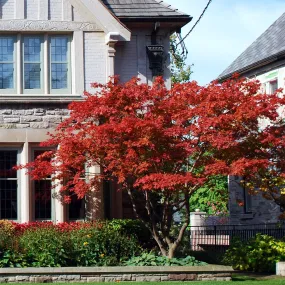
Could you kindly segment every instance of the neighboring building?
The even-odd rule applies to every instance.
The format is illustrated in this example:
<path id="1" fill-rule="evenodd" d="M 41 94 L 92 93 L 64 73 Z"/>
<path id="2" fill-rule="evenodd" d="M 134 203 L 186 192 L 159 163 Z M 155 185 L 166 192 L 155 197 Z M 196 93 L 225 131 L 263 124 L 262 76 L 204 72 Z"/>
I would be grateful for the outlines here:
<path id="1" fill-rule="evenodd" d="M 255 41 L 219 76 L 219 80 L 223 81 L 230 78 L 234 73 L 238 73 L 244 77 L 258 79 L 262 85 L 262 91 L 271 94 L 275 92 L 277 88 L 285 88 L 285 39 L 284 35 L 285 27 L 285 13 L 275 22 Z M 280 207 L 275 203 L 264 199 L 261 195 L 253 196 L 248 195 L 246 189 L 240 186 L 240 177 L 229 177 L 229 183 L 230 199 L 229 203 L 230 219 L 230 224 L 248 224 L 273 223 L 278 221 L 278 217 L 281 213 Z M 237 205 L 240 203 L 242 206 Z"/>
<path id="2" fill-rule="evenodd" d="M 118 74 L 124 82 L 137 75 L 142 82 L 151 84 L 153 76 L 162 74 L 170 87 L 169 52 L 169 38 L 171 33 L 178 31 L 191 20 L 190 16 L 179 12 L 161 1 L 151 0 L 139 0 L 135 1 L 121 0 L 0 0 L 0 219 L 10 219 L 21 222 L 27 222 L 33 220 L 50 220 L 58 222 L 72 220 L 105 218 L 104 216 L 121 218 L 125 215 L 122 209 L 122 193 L 112 190 L 110 185 L 104 183 L 104 192 L 91 195 L 84 200 L 73 199 L 72 203 L 68 206 L 62 204 L 59 199 L 55 199 L 57 192 L 51 193 L 51 180 L 31 181 L 24 170 L 15 171 L 11 168 L 17 164 L 24 164 L 33 159 L 45 149 L 39 148 L 39 143 L 47 138 L 47 132 L 52 132 L 56 125 L 66 118 L 69 114 L 67 106 L 71 101 L 82 100 L 83 90 L 92 91 L 89 85 L 93 82 L 107 83 L 109 77 Z"/>

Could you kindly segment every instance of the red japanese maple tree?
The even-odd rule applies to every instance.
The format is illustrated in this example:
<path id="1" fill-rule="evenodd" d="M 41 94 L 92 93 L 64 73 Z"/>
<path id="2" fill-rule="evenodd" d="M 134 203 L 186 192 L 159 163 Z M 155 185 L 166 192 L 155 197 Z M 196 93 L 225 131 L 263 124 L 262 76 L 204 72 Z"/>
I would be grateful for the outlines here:
<path id="1" fill-rule="evenodd" d="M 60 124 L 50 139 L 41 145 L 46 146 L 60 146 L 56 150 L 47 152 L 25 166 L 34 180 L 52 175 L 54 181 L 66 181 L 60 187 L 67 203 L 71 193 L 76 193 L 80 199 L 89 191 L 97 187 L 103 179 L 116 180 L 121 190 L 127 191 L 136 216 L 142 220 L 151 232 L 163 255 L 173 257 L 178 246 L 189 224 L 189 197 L 212 176 L 218 174 L 228 175 L 232 174 L 246 176 L 251 183 L 274 176 L 280 185 L 284 185 L 285 149 L 285 132 L 284 121 L 279 117 L 278 109 L 284 102 L 284 97 L 279 94 L 267 95 L 259 92 L 260 86 L 258 82 L 234 78 L 233 80 L 222 83 L 214 82 L 204 87 L 200 86 L 195 82 L 176 84 L 169 91 L 165 86 L 162 78 L 157 78 L 151 87 L 134 79 L 124 84 L 110 81 L 107 85 L 93 84 L 97 91 L 94 95 L 86 93 L 86 99 L 82 102 L 75 102 L 69 105 L 71 116 Z M 102 169 L 101 175 L 95 175 L 87 180 L 82 179 L 85 169 L 84 165 L 90 166 L 99 165 Z M 174 235 L 172 230 L 174 213 L 179 211 L 184 213 L 178 234 Z M 262 186 L 264 193 L 277 201 L 281 196 L 273 185 Z M 267 120 L 267 126 L 260 128 L 260 120 Z M 138 204 L 144 206 L 145 212 L 138 211 Z"/>

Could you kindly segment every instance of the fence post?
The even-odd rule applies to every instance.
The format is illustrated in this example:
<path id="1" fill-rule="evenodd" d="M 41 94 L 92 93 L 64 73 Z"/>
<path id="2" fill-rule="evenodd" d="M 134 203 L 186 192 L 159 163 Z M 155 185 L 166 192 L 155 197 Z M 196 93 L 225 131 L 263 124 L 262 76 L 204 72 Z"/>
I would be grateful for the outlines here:
<path id="1" fill-rule="evenodd" d="M 202 212 L 198 209 L 196 209 L 195 212 L 191 212 L 190 215 L 190 230 L 191 238 L 190 245 L 192 250 L 198 250 L 199 239 L 202 237 L 200 231 L 204 231 L 203 225 L 204 227 L 205 225 L 205 218 L 207 214 L 206 212 Z"/>
<path id="2" fill-rule="evenodd" d="M 215 224 L 214 228 L 215 242 L 215 252 L 217 249 L 217 227 Z"/>

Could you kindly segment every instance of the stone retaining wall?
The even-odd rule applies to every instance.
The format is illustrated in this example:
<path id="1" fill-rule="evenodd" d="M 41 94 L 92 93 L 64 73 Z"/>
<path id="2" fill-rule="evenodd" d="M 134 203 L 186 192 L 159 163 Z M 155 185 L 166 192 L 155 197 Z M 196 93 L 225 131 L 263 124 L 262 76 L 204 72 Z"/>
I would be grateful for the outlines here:
<path id="1" fill-rule="evenodd" d="M 208 265 L 210 266 L 190 267 L 89 267 L 50 268 L 4 268 L 0 269 L 0 283 L 19 283 L 23 282 L 38 283 L 65 282 L 73 283 L 74 282 L 100 282 L 141 281 L 139 282 L 148 281 L 156 282 L 167 281 L 230 281 L 233 270 L 231 267 L 225 266 L 220 266 Z"/>

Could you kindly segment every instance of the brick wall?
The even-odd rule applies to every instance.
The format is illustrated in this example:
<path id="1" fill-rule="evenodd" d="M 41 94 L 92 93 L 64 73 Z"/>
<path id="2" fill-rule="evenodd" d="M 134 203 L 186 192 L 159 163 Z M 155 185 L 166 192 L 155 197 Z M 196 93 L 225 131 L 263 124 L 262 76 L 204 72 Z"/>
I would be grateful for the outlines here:
<path id="1" fill-rule="evenodd" d="M 126 42 L 120 45 L 116 46 L 115 68 L 115 73 L 116 75 L 120 75 L 120 79 L 123 83 L 129 80 L 133 77 L 138 75 L 138 61 L 137 40 L 137 36 L 132 36 L 130 42 Z"/>
<path id="2" fill-rule="evenodd" d="M 49 1 L 48 18 L 50 20 L 57 21 L 61 21 L 62 19 L 62 0 L 47 0 L 45 1 Z"/>
<path id="3" fill-rule="evenodd" d="M 84 43 L 85 51 L 84 62 L 85 84 L 85 90 L 92 92 L 94 92 L 90 86 L 91 83 L 97 82 L 101 83 L 105 83 L 106 79 L 106 52 L 105 37 L 104 33 L 94 33 L 84 32 Z"/>
<path id="4" fill-rule="evenodd" d="M 27 19 L 36 20 L 38 19 L 39 9 L 39 1 L 37 0 L 25 0 L 25 18 Z"/>
<path id="5" fill-rule="evenodd" d="M 14 19 L 14 0 L 0 0 L 0 13 L 1 19 Z"/>

